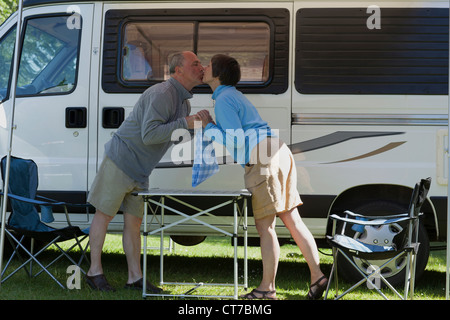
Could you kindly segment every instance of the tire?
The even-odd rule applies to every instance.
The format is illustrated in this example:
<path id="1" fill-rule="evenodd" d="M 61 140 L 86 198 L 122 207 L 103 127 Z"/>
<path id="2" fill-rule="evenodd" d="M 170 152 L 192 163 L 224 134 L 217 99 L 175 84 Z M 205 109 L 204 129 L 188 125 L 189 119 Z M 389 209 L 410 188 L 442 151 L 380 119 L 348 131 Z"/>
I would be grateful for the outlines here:
<path id="1" fill-rule="evenodd" d="M 352 210 L 356 213 L 367 215 L 380 215 L 385 214 L 387 215 L 402 212 L 406 212 L 408 208 L 394 202 L 377 201 L 368 204 L 359 206 L 353 209 Z M 417 281 L 422 276 L 427 264 L 430 250 L 428 234 L 420 222 L 419 227 L 419 235 L 418 235 L 420 246 L 417 254 L 415 280 Z M 381 270 L 381 272 L 388 282 L 394 286 L 399 286 L 404 285 L 405 276 L 406 258 L 403 256 L 398 258 Z M 338 255 L 338 269 L 339 275 L 347 281 L 351 283 L 357 282 L 363 278 L 361 274 L 341 255 Z M 353 258 L 354 263 L 358 265 L 361 269 L 365 270 L 369 267 L 358 258 Z M 369 263 L 375 266 L 381 266 L 384 261 L 376 260 L 370 260 Z M 354 237 L 358 238 L 359 234 L 355 233 Z M 386 286 L 382 281 L 382 287 Z"/>

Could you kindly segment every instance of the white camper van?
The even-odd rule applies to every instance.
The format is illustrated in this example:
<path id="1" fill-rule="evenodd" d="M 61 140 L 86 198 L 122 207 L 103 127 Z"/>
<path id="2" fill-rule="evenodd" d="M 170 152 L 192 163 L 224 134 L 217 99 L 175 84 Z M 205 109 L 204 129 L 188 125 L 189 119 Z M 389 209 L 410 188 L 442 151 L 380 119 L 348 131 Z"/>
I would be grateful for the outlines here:
<path id="1" fill-rule="evenodd" d="M 295 157 L 298 175 L 298 189 L 304 202 L 299 212 L 320 244 L 325 237 L 328 215 L 348 209 L 371 213 L 404 210 L 408 204 L 412 186 L 421 178 L 432 177 L 433 181 L 423 216 L 418 270 L 424 270 L 428 258 L 430 241 L 445 239 L 448 168 L 446 155 L 448 112 L 448 1 L 320 1 L 285 0 L 231 1 L 93 1 L 25 0 L 12 155 L 35 160 L 39 167 L 39 191 L 41 195 L 72 202 L 85 202 L 104 151 L 104 147 L 145 89 L 168 78 L 167 56 L 175 51 L 193 50 L 206 66 L 213 54 L 226 52 L 238 59 L 244 72 L 238 87 L 254 104 L 262 116 L 290 147 Z M 17 14 L 13 14 L 0 26 L 0 154 L 7 154 L 8 119 L 12 108 L 10 89 Z M 158 188 L 191 189 L 191 154 L 185 153 L 181 164 L 171 157 L 173 149 L 168 152 L 150 178 L 150 186 Z M 242 167 L 226 160 L 220 166 L 220 172 L 196 188 L 227 190 L 243 189 Z M 214 110 L 208 86 L 197 86 L 191 103 L 193 112 L 203 109 Z M 199 226 L 182 225 L 171 233 L 180 236 L 203 236 L 206 231 Z M 72 218 L 89 226 L 92 213 L 73 211 Z M 389 277 L 395 277 L 403 268 L 402 260 L 382 271 Z M 110 226 L 112 232 L 122 229 L 120 213 Z M 280 224 L 278 232 L 281 240 L 290 238 L 287 230 Z M 216 154 L 220 160 L 226 157 L 226 151 L 217 148 Z M 215 199 L 196 198 L 198 206 Z M 256 230 L 250 225 L 249 236 L 257 236 Z"/>

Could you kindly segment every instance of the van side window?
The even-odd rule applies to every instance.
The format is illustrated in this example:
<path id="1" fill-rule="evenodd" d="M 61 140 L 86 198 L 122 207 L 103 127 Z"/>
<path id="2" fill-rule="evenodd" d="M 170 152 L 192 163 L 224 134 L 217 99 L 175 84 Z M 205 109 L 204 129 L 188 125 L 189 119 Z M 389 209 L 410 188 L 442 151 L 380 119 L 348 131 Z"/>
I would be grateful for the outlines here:
<path id="1" fill-rule="evenodd" d="M 232 56 L 237 59 L 241 67 L 241 83 L 244 82 L 258 84 L 262 84 L 269 80 L 269 68 L 268 63 L 270 59 L 270 41 L 271 37 L 270 30 L 270 26 L 264 22 L 216 22 L 212 23 L 207 22 L 199 24 L 198 47 L 198 56 L 204 65 L 208 64 L 213 55 L 220 53 L 224 53 Z"/>
<path id="2" fill-rule="evenodd" d="M 377 27 L 364 8 L 302 8 L 297 13 L 295 83 L 297 91 L 303 94 L 432 94 L 448 95 L 448 8 L 382 8 Z"/>
<path id="3" fill-rule="evenodd" d="M 169 77 L 168 58 L 172 53 L 187 50 L 195 52 L 203 64 L 207 65 L 214 54 L 223 53 L 236 57 L 241 66 L 242 76 L 238 86 L 240 92 L 255 94 L 281 94 L 286 92 L 289 86 L 290 34 L 291 12 L 285 8 L 240 8 L 237 4 L 237 8 L 133 9 L 110 9 L 105 12 L 102 63 L 102 89 L 107 93 L 123 93 L 128 94 L 144 92 L 148 87 L 165 80 Z M 205 84 L 193 88 L 193 93 L 210 93 L 211 89 Z"/>
<path id="4" fill-rule="evenodd" d="M 30 96 L 48 94 L 59 94 L 70 93 L 76 87 L 76 82 L 80 37 L 80 29 L 74 28 L 66 23 L 68 16 L 45 16 L 47 17 L 31 18 L 26 21 L 25 34 L 20 62 L 17 89 L 17 96 Z"/>
<path id="5" fill-rule="evenodd" d="M 194 45 L 194 22 L 169 23 L 161 22 L 147 22 L 139 23 L 128 23 L 125 27 L 122 56 L 122 80 L 127 81 L 138 81 L 155 80 L 159 81 L 166 80 L 169 76 L 167 57 L 172 53 L 179 50 L 192 50 Z"/>
<path id="6" fill-rule="evenodd" d="M 9 84 L 12 67 L 11 64 L 12 64 L 14 49 L 16 34 L 16 29 L 14 26 L 0 41 L 0 101 L 4 101 L 7 97 L 8 91 L 8 84 Z"/>
<path id="7" fill-rule="evenodd" d="M 126 24 L 123 41 L 121 77 L 123 81 L 127 82 L 153 80 L 160 81 L 169 79 L 168 62 L 169 55 L 177 51 L 195 51 L 203 64 L 207 65 L 214 54 L 221 53 L 226 53 L 236 58 L 241 65 L 242 76 L 240 82 L 250 82 L 256 84 L 264 84 L 269 78 L 268 62 L 270 58 L 270 26 L 264 22 L 132 22 Z"/>

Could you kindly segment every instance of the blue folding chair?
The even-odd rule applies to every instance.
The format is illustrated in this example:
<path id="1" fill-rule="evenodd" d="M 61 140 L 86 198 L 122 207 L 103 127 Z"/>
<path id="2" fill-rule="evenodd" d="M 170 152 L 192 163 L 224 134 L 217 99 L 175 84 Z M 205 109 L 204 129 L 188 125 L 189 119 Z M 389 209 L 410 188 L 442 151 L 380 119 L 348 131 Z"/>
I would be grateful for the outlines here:
<path id="1" fill-rule="evenodd" d="M 10 157 L 10 171 L 8 189 L 8 196 L 11 212 L 5 226 L 5 233 L 13 249 L 11 254 L 1 274 L 1 282 L 3 283 L 19 270 L 24 269 L 30 277 L 35 277 L 44 272 L 48 274 L 60 287 L 66 288 L 49 270 L 50 266 L 63 257 L 67 258 L 71 264 L 79 267 L 84 259 L 88 260 L 86 253 L 89 241 L 83 249 L 81 242 L 89 236 L 89 228 L 82 230 L 77 226 L 71 225 L 67 207 L 83 207 L 88 208 L 90 204 L 73 204 L 42 197 L 37 195 L 38 181 L 38 169 L 36 163 L 32 160 L 28 160 L 15 157 Z M 54 228 L 46 224 L 54 221 L 53 212 L 54 207 L 63 207 L 68 225 L 62 228 Z M 53 245 L 59 250 L 60 255 L 45 266 L 38 258 L 41 253 Z M 16 255 L 24 260 L 22 264 L 6 276 L 7 269 L 11 266 L 11 262 Z M 69 254 L 76 247 L 80 249 L 81 257 L 76 263 Z M 64 250 L 58 243 L 74 239 L 75 243 L 68 249 Z M 4 182 L 7 157 L 1 159 L 1 174 Z M 38 252 L 34 253 L 34 245 L 36 240 L 45 244 Z M 41 270 L 34 274 L 32 268 L 33 262 L 39 265 Z M 40 207 L 40 215 L 36 207 Z M 2 198 L 4 193 L 0 192 Z M 31 238 L 31 248 L 29 243 Z"/>

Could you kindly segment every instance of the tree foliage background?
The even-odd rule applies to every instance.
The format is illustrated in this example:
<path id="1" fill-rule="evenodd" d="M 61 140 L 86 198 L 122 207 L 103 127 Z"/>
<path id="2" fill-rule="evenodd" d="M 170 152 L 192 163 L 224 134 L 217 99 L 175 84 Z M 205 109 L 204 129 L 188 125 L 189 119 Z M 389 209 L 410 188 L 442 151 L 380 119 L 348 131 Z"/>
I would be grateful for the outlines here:
<path id="1" fill-rule="evenodd" d="M 17 0 L 0 0 L 0 24 L 4 22 L 11 14 L 17 10 Z"/>

